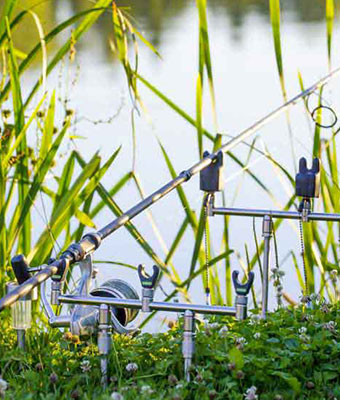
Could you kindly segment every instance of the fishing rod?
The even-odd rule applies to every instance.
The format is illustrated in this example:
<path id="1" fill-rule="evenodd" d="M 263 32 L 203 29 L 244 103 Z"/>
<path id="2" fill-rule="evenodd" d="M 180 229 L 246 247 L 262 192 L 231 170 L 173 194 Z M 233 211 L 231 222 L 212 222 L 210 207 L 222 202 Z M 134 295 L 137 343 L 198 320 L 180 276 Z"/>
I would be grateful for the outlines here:
<path id="1" fill-rule="evenodd" d="M 101 229 L 96 232 L 86 234 L 78 243 L 71 244 L 66 251 L 61 254 L 60 258 L 51 262 L 47 265 L 42 266 L 42 270 L 32 277 L 26 277 L 26 280 L 21 280 L 21 285 L 0 300 L 0 312 L 6 307 L 10 306 L 19 299 L 31 292 L 32 289 L 51 277 L 53 280 L 52 290 L 59 294 L 61 287 L 61 283 L 65 280 L 66 272 L 71 265 L 85 259 L 87 255 L 92 254 L 100 245 L 102 240 L 130 221 L 133 218 L 195 175 L 209 166 L 216 158 L 219 152 L 225 153 L 231 150 L 242 141 L 249 137 L 266 124 L 294 105 L 300 100 L 308 96 L 340 73 L 340 67 L 334 70 L 306 89 L 256 122 L 223 145 L 213 153 L 207 155 L 192 167 L 182 172 L 175 178 L 169 182 Z M 27 270 L 27 266 L 22 265 L 17 267 L 18 269 Z M 19 275 L 23 272 L 18 271 Z"/>

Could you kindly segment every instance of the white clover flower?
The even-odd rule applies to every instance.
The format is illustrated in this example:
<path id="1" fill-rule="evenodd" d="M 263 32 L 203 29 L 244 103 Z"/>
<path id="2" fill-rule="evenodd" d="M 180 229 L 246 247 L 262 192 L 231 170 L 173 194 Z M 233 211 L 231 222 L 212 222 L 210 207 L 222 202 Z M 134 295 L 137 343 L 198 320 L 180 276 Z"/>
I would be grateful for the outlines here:
<path id="1" fill-rule="evenodd" d="M 141 388 L 141 393 L 146 394 L 152 394 L 154 392 L 149 385 L 143 385 Z"/>
<path id="2" fill-rule="evenodd" d="M 228 328 L 225 324 L 219 331 L 219 335 L 222 337 L 226 337 L 228 332 Z"/>
<path id="3" fill-rule="evenodd" d="M 5 380 L 0 377 L 0 390 L 4 391 L 7 390 L 8 386 L 8 384 Z"/>
<path id="4" fill-rule="evenodd" d="M 255 386 L 251 386 L 251 387 L 247 389 L 245 395 L 244 393 L 245 399 L 246 400 L 256 400 L 258 399 L 258 395 L 256 395 L 257 388 Z"/>
<path id="5" fill-rule="evenodd" d="M 204 328 L 207 330 L 213 329 L 217 329 L 219 326 L 220 325 L 216 322 L 212 323 L 207 322 L 204 324 Z"/>
<path id="6" fill-rule="evenodd" d="M 183 384 L 182 383 L 178 383 L 175 388 L 178 390 L 182 389 L 183 388 Z"/>
<path id="7" fill-rule="evenodd" d="M 122 400 L 124 399 L 122 395 L 121 394 L 117 392 L 113 392 L 111 395 L 111 398 L 114 400 Z"/>
<path id="8" fill-rule="evenodd" d="M 310 300 L 313 301 L 317 302 L 320 301 L 321 298 L 319 294 L 313 293 L 310 295 Z"/>
<path id="9" fill-rule="evenodd" d="M 261 337 L 261 333 L 259 332 L 257 332 L 253 335 L 256 340 L 260 338 Z"/>
<path id="10" fill-rule="evenodd" d="M 135 363 L 129 363 L 128 365 L 127 363 L 126 370 L 127 372 L 131 373 L 135 373 L 138 369 L 138 365 Z"/>
<path id="11" fill-rule="evenodd" d="M 323 325 L 324 329 L 331 331 L 334 331 L 336 327 L 337 323 L 333 321 L 328 321 L 330 322 L 326 323 Z"/>
<path id="12" fill-rule="evenodd" d="M 305 334 L 300 334 L 299 337 L 302 342 L 306 343 L 310 341 L 310 336 L 309 336 Z"/>
<path id="13" fill-rule="evenodd" d="M 80 368 L 83 373 L 89 372 L 91 370 L 91 366 L 90 361 L 85 359 L 86 360 L 83 360 L 80 364 Z"/>
<path id="14" fill-rule="evenodd" d="M 333 270 L 329 272 L 331 273 L 329 273 L 332 279 L 335 280 L 337 278 L 338 272 L 337 270 L 333 269 Z"/>
<path id="15" fill-rule="evenodd" d="M 245 347 L 244 346 L 248 344 L 248 343 L 244 337 L 239 337 L 241 338 L 236 338 L 235 343 L 236 341 L 236 345 L 239 350 L 241 350 Z"/>
<path id="16" fill-rule="evenodd" d="M 248 321 L 249 325 L 254 325 L 260 320 L 260 316 L 256 314 L 253 314 Z"/>
<path id="17" fill-rule="evenodd" d="M 0 377 L 0 397 L 4 397 L 5 396 L 5 392 L 7 389 L 8 388 L 8 384 L 5 380 Z"/>
<path id="18" fill-rule="evenodd" d="M 301 334 L 305 334 L 307 332 L 307 328 L 306 327 L 302 327 L 297 331 Z"/>

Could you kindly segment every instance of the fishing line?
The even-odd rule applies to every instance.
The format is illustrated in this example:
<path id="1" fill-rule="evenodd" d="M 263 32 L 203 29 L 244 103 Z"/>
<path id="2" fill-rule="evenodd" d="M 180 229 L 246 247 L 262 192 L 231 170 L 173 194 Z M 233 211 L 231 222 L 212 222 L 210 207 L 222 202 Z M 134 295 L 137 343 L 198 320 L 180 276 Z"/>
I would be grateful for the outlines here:
<path id="1" fill-rule="evenodd" d="M 29 194 L 27 194 L 31 201 L 34 208 L 39 216 L 43 222 L 49 234 L 52 241 L 53 250 L 57 255 L 57 252 L 54 245 L 55 243 L 58 247 L 60 252 L 62 249 L 58 242 L 54 236 L 49 224 L 45 206 L 42 196 L 41 189 L 39 191 L 43 212 L 43 214 L 42 214 Z"/>
<path id="2" fill-rule="evenodd" d="M 327 101 L 328 105 L 321 104 L 321 103 L 317 106 L 313 108 L 313 111 L 309 106 L 309 101 L 311 94 L 317 95 L 319 97 L 320 101 L 323 100 L 326 104 L 326 100 L 315 92 L 311 92 L 306 98 L 306 102 L 305 102 L 307 110 L 315 124 L 319 127 L 327 129 L 331 129 L 332 128 L 337 124 L 338 120 L 337 114 L 328 102 Z M 319 122 L 318 123 L 317 116 L 322 110 L 326 110 L 330 112 L 333 118 L 332 122 L 328 124 L 323 124 Z"/>

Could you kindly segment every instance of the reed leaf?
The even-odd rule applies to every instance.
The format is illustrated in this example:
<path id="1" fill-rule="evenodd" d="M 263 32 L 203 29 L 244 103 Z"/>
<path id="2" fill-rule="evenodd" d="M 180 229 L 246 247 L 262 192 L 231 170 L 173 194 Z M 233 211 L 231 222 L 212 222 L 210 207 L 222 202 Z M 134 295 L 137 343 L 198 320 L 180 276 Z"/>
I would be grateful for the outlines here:
<path id="1" fill-rule="evenodd" d="M 10 82 L 12 93 L 14 115 L 15 135 L 18 136 L 23 129 L 25 124 L 25 120 L 20 83 L 17 64 L 10 29 L 8 18 L 6 16 L 6 24 L 8 41 L 9 61 Z M 28 190 L 27 184 L 29 177 L 28 171 L 27 150 L 27 142 L 24 134 L 18 146 L 17 153 L 19 160 L 16 165 L 15 174 L 18 180 L 18 194 L 19 204 L 24 204 Z M 18 252 L 28 253 L 31 245 L 31 217 L 29 213 L 25 217 L 22 231 L 21 232 L 18 245 Z"/>
<path id="2" fill-rule="evenodd" d="M 196 116 L 197 136 L 198 144 L 199 158 L 201 159 L 203 156 L 203 139 L 202 118 L 202 80 L 199 73 L 197 78 L 196 93 Z"/>
<path id="3" fill-rule="evenodd" d="M 164 261 L 165 264 L 167 264 L 171 259 L 179 245 L 185 232 L 187 227 L 188 227 L 189 221 L 187 216 L 186 215 L 182 224 L 181 224 L 179 229 L 172 243 Z"/>
<path id="4" fill-rule="evenodd" d="M 50 148 L 52 143 L 52 139 L 54 131 L 55 108 L 55 92 L 53 92 L 47 112 L 45 117 L 43 133 L 41 142 L 40 146 L 39 157 L 41 161 L 44 157 L 44 155 L 48 152 Z"/>
<path id="5" fill-rule="evenodd" d="M 285 85 L 285 80 L 283 70 L 282 52 L 281 45 L 280 21 L 280 0 L 269 0 L 270 10 L 270 17 L 272 29 L 274 44 L 275 54 L 277 67 L 279 75 L 281 87 L 284 99 L 286 102 L 287 96 Z"/>
<path id="6" fill-rule="evenodd" d="M 1 16 L 0 17 L 0 37 L 5 36 L 6 34 L 6 20 L 10 20 L 18 1 L 19 0 L 4 0 L 4 3 Z"/>
<path id="7" fill-rule="evenodd" d="M 329 70 L 331 70 L 331 61 L 332 41 L 333 28 L 334 14 L 334 0 L 326 0 L 326 16 L 327 36 L 327 48 L 328 62 Z"/>
<path id="8" fill-rule="evenodd" d="M 205 69 L 207 73 L 212 106 L 214 126 L 216 132 L 218 129 L 217 124 L 216 105 L 212 68 L 208 30 L 207 15 L 206 11 L 207 7 L 207 0 L 196 0 L 199 18 L 199 74 L 200 84 L 197 88 L 197 92 L 200 86 L 200 90 L 203 91 L 203 74 Z"/>

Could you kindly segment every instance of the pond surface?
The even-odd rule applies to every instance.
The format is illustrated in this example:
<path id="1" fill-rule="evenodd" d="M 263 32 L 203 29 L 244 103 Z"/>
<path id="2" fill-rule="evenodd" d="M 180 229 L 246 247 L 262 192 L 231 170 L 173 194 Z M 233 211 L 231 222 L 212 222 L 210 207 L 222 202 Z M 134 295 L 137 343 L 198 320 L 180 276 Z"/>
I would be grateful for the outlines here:
<path id="1" fill-rule="evenodd" d="M 217 105 L 218 131 L 234 136 L 283 102 L 276 66 L 267 0 L 208 0 L 208 21 Z M 77 45 L 76 63 L 80 67 L 76 86 L 68 84 L 77 75 L 75 66 L 70 72 L 65 68 L 60 89 L 69 91 L 70 105 L 76 109 L 79 121 L 74 132 L 87 138 L 76 142 L 76 146 L 88 160 L 97 149 L 106 158 L 121 144 L 122 150 L 110 174 L 103 179 L 103 184 L 110 188 L 132 165 L 132 151 L 131 104 L 122 68 L 111 54 L 109 43 L 112 27 L 108 12 Z M 125 0 L 117 3 L 129 7 L 139 29 L 159 50 L 162 60 L 140 43 L 139 73 L 195 118 L 195 87 L 198 59 L 198 19 L 194 1 L 182 0 Z M 158 142 L 163 144 L 178 173 L 197 162 L 198 154 L 195 129 L 140 84 L 139 88 L 149 116 L 136 116 L 137 168 L 145 193 L 151 193 L 170 179 Z M 299 92 L 298 71 L 302 74 L 306 88 L 328 72 L 326 32 L 324 2 L 314 0 L 288 1 L 283 2 L 282 32 L 284 69 L 289 98 Z M 227 206 L 257 208 L 281 208 L 290 197 L 292 190 L 287 183 L 264 157 L 255 152 L 249 161 L 250 169 L 270 188 L 276 200 L 271 198 L 228 157 L 225 170 L 226 186 L 225 191 Z M 267 150 L 294 175 L 296 161 L 302 156 L 312 158 L 312 124 L 301 105 L 294 108 L 290 114 L 293 129 L 295 158 L 292 154 L 285 114 L 258 131 L 257 147 Z M 151 267 L 152 262 L 123 228 L 105 241 L 96 255 L 96 259 L 117 261 L 135 265 L 143 263 Z M 184 217 L 184 212 L 174 191 L 150 209 L 165 246 L 169 248 Z M 231 217 L 230 244 L 235 251 L 233 255 L 233 268 L 240 269 L 239 257 L 245 262 L 245 243 L 252 255 L 255 249 L 251 218 Z M 58 0 L 58 2 L 45 2 L 37 9 L 46 30 L 89 4 L 81 0 Z M 292 249 L 299 255 L 298 225 L 294 222 L 285 222 L 277 235 L 280 261 Z M 192 233 L 188 231 L 173 261 L 180 275 L 184 280 L 188 273 L 193 249 Z M 136 217 L 134 222 L 159 255 L 163 256 L 163 246 L 152 228 L 147 214 Z M 284 280 L 284 288 L 295 300 L 301 294 L 293 265 L 290 258 L 283 266 L 287 274 Z M 136 273 L 117 267 L 100 267 L 99 281 L 113 275 L 125 278 L 138 285 Z M 184 186 L 192 208 L 199 212 L 202 196 L 196 177 Z M 137 202 L 139 194 L 132 183 L 116 197 L 120 207 L 125 210 Z M 37 39 L 34 25 L 25 32 L 18 32 L 16 38 L 20 50 L 27 51 Z M 219 253 L 222 224 L 219 216 L 210 221 L 214 234 L 215 255 Z M 207 94 L 204 99 L 204 126 L 213 132 L 212 116 L 209 98 Z M 197 279 L 191 289 L 192 300 L 204 302 L 201 280 Z M 336 107 L 338 79 L 325 90 L 325 97 Z M 28 87 L 38 76 L 40 66 L 38 62 L 34 69 L 23 77 L 23 84 Z M 234 153 L 246 163 L 249 148 L 239 144 Z M 106 210 L 95 222 L 100 228 L 114 217 Z M 49 79 L 49 88 L 58 85 L 58 73 Z M 339 46 L 334 46 L 333 58 L 335 67 L 339 58 Z M 222 262 L 218 267 L 224 291 L 224 266 Z M 110 124 L 92 122 L 107 119 L 117 114 Z M 257 270 L 256 291 L 260 294 L 260 278 Z M 335 24 L 335 44 L 339 37 L 339 24 Z M 262 222 L 258 219 L 256 226 L 260 238 Z M 171 284 L 164 282 L 164 288 L 171 291 Z M 34 3 L 26 0 L 22 2 L 23 7 Z M 221 197 L 217 196 L 217 204 L 221 204 Z M 210 150 L 211 144 L 206 142 L 205 146 Z M 275 305 L 273 292 L 271 306 Z"/>

